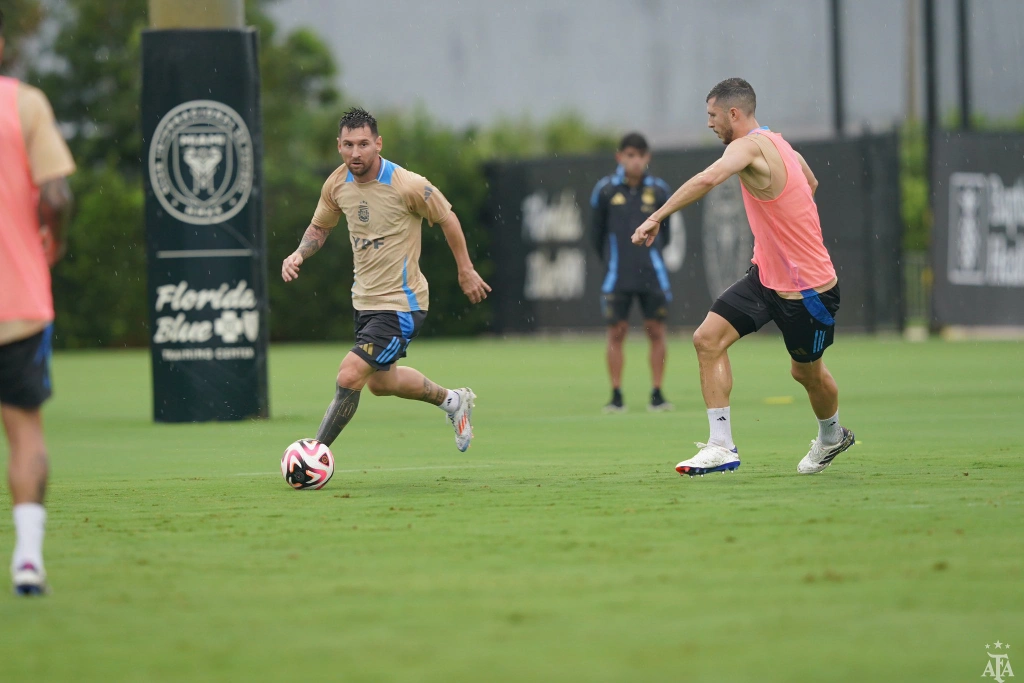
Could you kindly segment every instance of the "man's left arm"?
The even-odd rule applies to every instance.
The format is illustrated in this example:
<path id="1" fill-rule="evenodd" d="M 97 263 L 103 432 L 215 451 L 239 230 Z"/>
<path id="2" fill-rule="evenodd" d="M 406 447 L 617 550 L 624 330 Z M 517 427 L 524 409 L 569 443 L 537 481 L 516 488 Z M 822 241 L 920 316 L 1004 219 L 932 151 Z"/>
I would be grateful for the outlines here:
<path id="1" fill-rule="evenodd" d="M 69 149 L 57 126 L 51 106 L 42 91 L 32 87 L 20 86 L 18 92 L 19 118 L 23 119 L 26 150 L 33 180 L 40 190 L 38 207 L 41 233 L 48 262 L 51 267 L 62 258 L 66 249 L 65 230 L 73 210 L 73 196 L 66 178 L 77 170 Z"/>
<path id="2" fill-rule="evenodd" d="M 460 222 L 454 211 L 449 211 L 448 216 L 439 223 L 457 264 L 459 284 L 466 296 L 475 304 L 487 298 L 487 293 L 491 291 L 491 288 L 476 271 L 470 258 L 466 241 Z"/>
<path id="3" fill-rule="evenodd" d="M 755 158 L 755 153 L 758 149 L 755 143 L 748 140 L 738 139 L 728 145 L 722 157 L 717 160 L 708 168 L 692 177 L 671 195 L 666 203 L 658 209 L 640 226 L 636 230 L 632 238 L 633 244 L 651 246 L 659 232 L 661 224 L 672 214 L 704 197 L 709 191 L 748 166 Z"/>
<path id="4" fill-rule="evenodd" d="M 796 153 L 797 158 L 801 167 L 801 169 L 809 185 L 813 197 L 818 187 L 818 182 L 812 171 L 806 161 L 801 154 Z"/>
<path id="5" fill-rule="evenodd" d="M 456 262 L 460 287 L 472 303 L 476 304 L 486 298 L 491 289 L 476 271 L 470 258 L 466 241 L 459 219 L 451 209 L 451 205 L 440 191 L 434 187 L 423 177 L 410 172 L 404 172 L 398 180 L 401 192 L 410 211 L 427 220 L 431 225 L 439 223 Z"/>

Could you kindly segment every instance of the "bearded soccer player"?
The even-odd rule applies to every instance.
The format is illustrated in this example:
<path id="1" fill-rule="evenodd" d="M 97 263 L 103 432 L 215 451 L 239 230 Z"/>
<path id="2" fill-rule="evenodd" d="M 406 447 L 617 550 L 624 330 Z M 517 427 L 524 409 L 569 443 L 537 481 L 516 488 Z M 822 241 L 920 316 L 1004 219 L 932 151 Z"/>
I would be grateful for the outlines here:
<path id="1" fill-rule="evenodd" d="M 69 150 L 56 125 L 51 107 L 43 92 L 10 78 L 0 77 L 0 411 L 9 447 L 8 476 L 12 499 L 16 539 L 11 568 L 15 594 L 30 596 L 47 592 L 42 552 L 46 513 L 43 503 L 48 474 L 48 462 L 40 407 L 51 395 L 49 365 L 54 313 L 49 269 L 63 254 L 63 228 L 70 212 L 71 194 L 65 178 L 76 170 Z M 0 59 L 4 48 L 3 17 L 0 12 Z"/>
<path id="2" fill-rule="evenodd" d="M 854 433 L 839 424 L 837 384 L 822 360 L 823 351 L 832 344 L 840 294 L 836 272 L 823 242 L 819 219 L 813 196 L 818 184 L 806 161 L 778 134 L 755 120 L 756 95 L 749 83 L 737 77 L 717 83 L 706 98 L 709 125 L 727 147 L 720 159 L 682 185 L 666 203 L 637 228 L 631 241 L 650 246 L 667 216 L 696 201 L 734 174 L 739 175 L 748 220 L 754 235 L 753 264 L 745 276 L 725 291 L 714 303 L 693 337 L 700 368 L 701 387 L 710 423 L 710 437 L 695 456 L 676 465 L 677 472 L 691 476 L 736 469 L 741 463 L 732 437 L 729 401 L 733 377 L 727 351 L 734 342 L 774 320 L 782 332 L 790 356 L 792 377 L 805 387 L 818 423 L 818 434 L 796 469 L 803 474 L 819 473 L 855 442 Z"/>
<path id="3" fill-rule="evenodd" d="M 339 124 L 338 149 L 344 163 L 326 180 L 314 216 L 296 251 L 283 260 L 282 277 L 286 283 L 296 279 L 304 262 L 321 248 L 344 212 L 354 256 L 354 284 L 352 292 L 356 331 L 355 344 L 342 361 L 337 377 L 335 397 L 329 406 L 315 438 L 329 447 L 355 414 L 364 385 L 376 396 L 394 396 L 431 403 L 445 411 L 454 430 L 457 449 L 467 451 L 473 436 L 471 418 L 475 396 L 469 387 L 451 390 L 438 385 L 413 368 L 396 365 L 420 329 L 429 308 L 428 283 L 419 268 L 422 220 L 440 225 L 457 264 L 459 285 L 472 304 L 480 303 L 491 289 L 473 267 L 459 220 L 441 192 L 422 177 L 381 157 L 382 142 L 375 117 L 357 107 L 345 113 Z"/>

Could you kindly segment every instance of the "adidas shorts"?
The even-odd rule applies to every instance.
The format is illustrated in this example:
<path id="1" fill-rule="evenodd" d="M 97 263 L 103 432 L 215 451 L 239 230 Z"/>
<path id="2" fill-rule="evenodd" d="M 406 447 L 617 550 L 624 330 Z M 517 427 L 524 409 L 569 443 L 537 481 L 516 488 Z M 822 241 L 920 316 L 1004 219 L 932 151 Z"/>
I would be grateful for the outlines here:
<path id="1" fill-rule="evenodd" d="M 835 324 L 834 316 L 840 307 L 840 293 L 838 284 L 824 292 L 818 293 L 812 289 L 803 291 L 803 298 L 799 300 L 782 298 L 777 292 L 764 286 L 759 279 L 758 269 L 755 264 L 747 271 L 746 275 L 727 289 L 712 305 L 711 311 L 724 317 L 742 337 L 759 329 L 769 321 L 774 321 L 781 331 L 788 351 L 796 362 L 812 362 L 822 357 L 825 349 L 833 343 Z"/>
<path id="2" fill-rule="evenodd" d="M 52 324 L 45 329 L 27 338 L 6 344 L 0 346 L 0 403 L 28 410 L 39 408 L 52 394 L 50 372 Z"/>
<path id="3" fill-rule="evenodd" d="M 356 343 L 351 350 L 377 370 L 386 372 L 395 361 L 405 357 L 408 345 L 418 334 L 427 315 L 426 311 L 403 312 L 393 311 L 354 311 Z"/>

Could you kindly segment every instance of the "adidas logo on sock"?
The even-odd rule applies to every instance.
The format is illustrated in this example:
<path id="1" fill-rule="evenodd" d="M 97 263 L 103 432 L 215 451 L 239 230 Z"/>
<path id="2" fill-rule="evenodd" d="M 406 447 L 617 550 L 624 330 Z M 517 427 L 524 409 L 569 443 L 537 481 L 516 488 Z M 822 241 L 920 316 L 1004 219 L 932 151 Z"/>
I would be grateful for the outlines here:
<path id="1" fill-rule="evenodd" d="M 727 418 L 723 416 L 718 418 L 717 417 L 717 421 L 727 421 Z"/>

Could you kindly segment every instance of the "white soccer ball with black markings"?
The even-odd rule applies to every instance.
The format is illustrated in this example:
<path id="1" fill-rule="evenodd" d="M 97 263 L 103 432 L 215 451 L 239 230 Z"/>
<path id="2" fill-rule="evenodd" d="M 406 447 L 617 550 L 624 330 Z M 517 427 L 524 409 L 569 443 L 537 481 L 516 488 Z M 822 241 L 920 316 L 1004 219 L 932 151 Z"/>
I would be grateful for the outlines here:
<path id="1" fill-rule="evenodd" d="M 281 461 L 281 471 L 286 482 L 293 488 L 297 490 L 317 490 L 323 488 L 334 474 L 334 457 L 329 447 L 313 439 L 301 439 L 291 444 L 285 451 Z"/>

